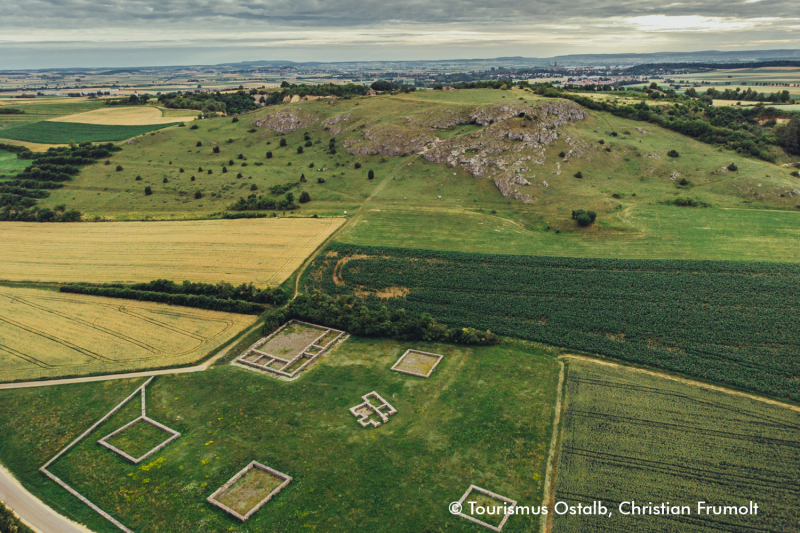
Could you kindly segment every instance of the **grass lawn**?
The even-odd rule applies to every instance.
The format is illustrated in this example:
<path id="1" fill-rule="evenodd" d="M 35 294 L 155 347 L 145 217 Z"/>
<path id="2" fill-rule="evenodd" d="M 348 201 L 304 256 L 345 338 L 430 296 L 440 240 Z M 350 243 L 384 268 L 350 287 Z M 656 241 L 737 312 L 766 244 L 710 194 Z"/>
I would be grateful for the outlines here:
<path id="1" fill-rule="evenodd" d="M 32 163 L 28 160 L 18 159 L 16 153 L 0 150 L 0 175 L 4 174 L 13 175 L 21 171 Z"/>
<path id="2" fill-rule="evenodd" d="M 479 527 L 451 515 L 447 509 L 472 483 L 525 503 L 538 505 L 541 501 L 559 367 L 555 359 L 519 346 L 473 347 L 352 338 L 336 348 L 298 381 L 286 382 L 227 365 L 200 373 L 157 377 L 147 389 L 148 416 L 182 433 L 181 437 L 137 467 L 95 442 L 135 416 L 137 398 L 51 466 L 53 472 L 136 532 L 257 531 L 427 531 L 482 531 Z M 36 469 L 133 390 L 141 381 L 125 381 L 0 391 L 0 449 L 0 460 L 31 490 L 51 506 L 101 533 L 117 530 Z M 292 477 L 292 482 L 244 524 L 204 500 L 253 459 Z M 399 411 L 385 425 L 364 430 L 347 409 L 362 402 L 361 396 L 375 390 Z M 444 354 L 445 358 L 428 380 L 390 371 L 390 367 L 408 347 Z M 528 531 L 537 526 L 534 517 L 511 517 L 504 531 Z"/>
<path id="3" fill-rule="evenodd" d="M 137 459 L 171 437 L 172 435 L 153 425 L 144 421 L 140 421 L 118 434 L 106 440 L 106 442 L 126 453 L 135 459 Z"/>

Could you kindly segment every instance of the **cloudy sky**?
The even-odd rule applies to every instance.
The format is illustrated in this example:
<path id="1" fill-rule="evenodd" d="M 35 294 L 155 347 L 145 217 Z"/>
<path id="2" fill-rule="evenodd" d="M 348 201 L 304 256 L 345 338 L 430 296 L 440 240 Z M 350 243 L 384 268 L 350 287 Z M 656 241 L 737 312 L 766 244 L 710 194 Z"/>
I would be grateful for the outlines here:
<path id="1" fill-rule="evenodd" d="M 95 67 L 202 64 L 249 60 L 333 61 L 480 58 L 504 56 L 547 57 L 564 54 L 712 50 L 772 49 L 800 49 L 800 5 L 797 0 L 706 0 L 677 2 L 663 0 L 209 0 L 0 0 L 0 69 L 62 67 Z"/>

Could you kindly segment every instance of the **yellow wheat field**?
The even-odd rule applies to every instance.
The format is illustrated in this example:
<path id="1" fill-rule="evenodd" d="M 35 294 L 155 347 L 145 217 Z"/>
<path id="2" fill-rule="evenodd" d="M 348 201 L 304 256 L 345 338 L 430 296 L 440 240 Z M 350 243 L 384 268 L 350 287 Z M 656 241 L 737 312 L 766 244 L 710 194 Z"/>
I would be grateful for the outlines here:
<path id="1" fill-rule="evenodd" d="M 190 121 L 196 119 L 197 111 L 192 111 L 190 116 L 176 116 L 168 117 L 162 116 L 161 110 L 155 107 L 146 106 L 124 107 L 109 106 L 111 107 L 49 119 L 49 121 L 105 125 L 140 125 L 165 124 Z"/>
<path id="2" fill-rule="evenodd" d="M 0 382 L 102 373 L 123 372 L 188 364 L 199 360 L 255 322 L 257 317 L 150 303 L 23 288 L 0 287 Z"/>
<path id="3" fill-rule="evenodd" d="M 34 223 L 0 222 L 0 280 L 23 281 L 121 283 L 142 282 L 157 279 L 214 283 L 224 281 L 235 284 L 251 282 L 260 287 L 279 284 L 286 280 L 316 248 L 342 224 L 343 218 L 297 219 L 266 218 L 229 220 L 42 224 Z"/>

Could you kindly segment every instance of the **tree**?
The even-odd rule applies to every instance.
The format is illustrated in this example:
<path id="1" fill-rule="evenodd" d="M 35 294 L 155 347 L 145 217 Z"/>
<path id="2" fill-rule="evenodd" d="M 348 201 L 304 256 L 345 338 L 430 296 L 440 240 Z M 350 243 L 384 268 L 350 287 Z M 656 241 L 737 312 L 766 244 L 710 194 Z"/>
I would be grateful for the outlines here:
<path id="1" fill-rule="evenodd" d="M 583 177 L 582 172 L 578 171 L 574 176 L 575 178 L 582 179 Z"/>
<path id="2" fill-rule="evenodd" d="M 238 117 L 234 117 L 233 116 L 232 123 L 237 123 L 239 121 Z"/>
<path id="3" fill-rule="evenodd" d="M 800 120 L 796 117 L 794 117 L 788 121 L 778 134 L 780 144 L 788 154 L 796 155 L 800 155 Z"/>
<path id="4" fill-rule="evenodd" d="M 325 182 L 324 178 L 320 177 L 319 177 L 317 181 L 320 184 L 326 183 Z"/>
<path id="5" fill-rule="evenodd" d="M 162 183 L 168 183 L 168 178 L 166 177 L 164 177 Z"/>
<path id="6" fill-rule="evenodd" d="M 362 163 L 356 162 L 354 166 L 355 169 L 360 169 L 362 165 L 360 164 Z"/>
<path id="7" fill-rule="evenodd" d="M 298 154 L 302 154 L 303 152 L 303 146 L 298 146 L 297 148 L 297 152 Z"/>
<path id="8" fill-rule="evenodd" d="M 203 142 L 199 141 L 196 143 L 196 147 L 202 147 L 202 143 Z"/>
<path id="9" fill-rule="evenodd" d="M 368 173 L 368 179 L 370 180 L 374 179 L 374 172 L 373 170 L 369 170 Z"/>
<path id="10" fill-rule="evenodd" d="M 679 153 L 676 150 L 672 149 L 667 154 L 668 157 L 677 158 L 679 157 Z"/>
<path id="11" fill-rule="evenodd" d="M 219 146 L 214 146 L 212 150 L 214 154 L 220 153 L 220 149 Z"/>
<path id="12" fill-rule="evenodd" d="M 387 80 L 377 80 L 370 85 L 371 89 L 378 91 L 389 91 L 396 90 L 397 86 L 391 82 Z"/>
<path id="13" fill-rule="evenodd" d="M 258 190 L 258 186 L 256 184 L 252 184 L 250 188 L 251 191 L 255 191 Z"/>
<path id="14" fill-rule="evenodd" d="M 150 186 L 146 186 L 144 190 L 145 195 L 148 196 L 152 194 L 152 190 Z"/>
<path id="15" fill-rule="evenodd" d="M 286 202 L 290 204 L 294 202 L 294 197 L 293 193 L 289 192 L 291 193 L 287 193 L 285 197 L 286 201 Z"/>
<path id="16" fill-rule="evenodd" d="M 311 147 L 313 144 L 311 140 L 306 140 L 305 145 L 307 147 Z"/>
<path id="17" fill-rule="evenodd" d="M 299 202 L 302 203 L 307 203 L 311 201 L 311 197 L 307 191 L 302 191 L 299 197 Z"/>
<path id="18" fill-rule="evenodd" d="M 199 190 L 197 190 L 194 194 L 194 198 L 197 199 L 201 199 L 203 196 L 202 192 Z"/>
<path id="19" fill-rule="evenodd" d="M 576 220 L 579 226 L 584 227 L 588 226 L 594 222 L 596 218 L 596 213 L 593 211 L 586 211 L 582 209 L 577 210 L 572 210 L 572 219 Z"/>
<path id="20" fill-rule="evenodd" d="M 737 171 L 738 169 L 737 165 L 734 163 L 732 163 L 727 166 L 727 170 L 732 171 Z"/>
<path id="21" fill-rule="evenodd" d="M 303 174 L 301 174 L 300 178 L 300 182 L 305 182 L 307 181 L 305 175 Z"/>
<path id="22" fill-rule="evenodd" d="M 280 147 L 284 147 L 287 146 L 287 142 L 285 138 L 281 138 L 279 143 Z"/>
<path id="23" fill-rule="evenodd" d="M 267 151 L 269 152 L 266 152 L 266 158 L 269 159 L 273 157 L 273 155 L 271 151 Z"/>

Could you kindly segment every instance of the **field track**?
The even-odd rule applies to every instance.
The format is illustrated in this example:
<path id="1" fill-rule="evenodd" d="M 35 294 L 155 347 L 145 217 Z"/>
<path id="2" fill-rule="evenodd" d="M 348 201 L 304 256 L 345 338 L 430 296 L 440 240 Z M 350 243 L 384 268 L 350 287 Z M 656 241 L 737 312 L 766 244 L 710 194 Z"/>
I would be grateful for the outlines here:
<path id="1" fill-rule="evenodd" d="M 318 219 L 257 219 L 157 222 L 82 223 L 72 224 L 0 223 L 0 255 L 3 259 L 2 278 L 12 281 L 89 282 L 101 283 L 120 282 L 125 283 L 150 281 L 156 279 L 215 283 L 222 281 L 237 284 L 251 282 L 260 287 L 280 284 L 292 274 L 303 262 L 344 220 L 339 218 Z"/>

